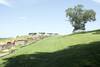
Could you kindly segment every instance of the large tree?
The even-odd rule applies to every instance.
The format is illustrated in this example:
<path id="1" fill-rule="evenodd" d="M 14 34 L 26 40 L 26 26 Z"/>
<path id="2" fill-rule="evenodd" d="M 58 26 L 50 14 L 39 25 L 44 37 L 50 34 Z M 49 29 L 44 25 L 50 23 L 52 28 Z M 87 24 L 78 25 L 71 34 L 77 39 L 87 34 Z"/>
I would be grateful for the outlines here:
<path id="1" fill-rule="evenodd" d="M 78 30 L 85 30 L 85 24 L 88 22 L 95 21 L 96 20 L 95 15 L 96 17 L 96 12 L 94 10 L 90 9 L 84 9 L 84 6 L 82 5 L 78 5 L 76 6 L 72 7 L 74 8 L 70 8 L 66 9 L 66 17 L 67 17 L 74 28 L 73 31 L 74 32 Z"/>

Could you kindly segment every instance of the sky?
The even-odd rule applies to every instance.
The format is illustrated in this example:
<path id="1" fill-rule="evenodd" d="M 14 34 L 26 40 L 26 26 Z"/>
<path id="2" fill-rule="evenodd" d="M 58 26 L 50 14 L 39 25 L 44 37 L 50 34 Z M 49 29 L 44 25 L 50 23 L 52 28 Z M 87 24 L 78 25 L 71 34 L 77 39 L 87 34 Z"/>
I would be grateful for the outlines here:
<path id="1" fill-rule="evenodd" d="M 0 38 L 7 37 L 14 37 L 14 36 L 27 34 L 31 32 L 50 32 L 63 34 L 67 34 L 72 33 L 73 28 L 68 20 L 67 22 L 66 19 L 67 19 L 65 13 L 66 15 L 65 11 L 67 8 L 72 7 L 78 4 L 80 4 L 84 5 L 85 8 L 92 9 L 95 11 L 96 11 L 96 21 L 94 22 L 90 22 L 86 24 L 86 30 L 91 30 L 100 29 L 100 18 L 99 20 L 100 14 L 100 0 L 0 0 Z"/>

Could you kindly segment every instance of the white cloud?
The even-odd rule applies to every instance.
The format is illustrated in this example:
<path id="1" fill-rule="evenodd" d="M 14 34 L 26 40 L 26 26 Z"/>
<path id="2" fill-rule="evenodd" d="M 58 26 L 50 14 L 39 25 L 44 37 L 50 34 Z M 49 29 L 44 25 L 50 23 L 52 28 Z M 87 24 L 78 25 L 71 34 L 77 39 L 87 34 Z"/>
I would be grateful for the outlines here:
<path id="1" fill-rule="evenodd" d="M 25 20 L 27 18 L 24 16 L 18 18 L 21 20 Z"/>
<path id="2" fill-rule="evenodd" d="M 0 0 L 0 4 L 10 7 L 11 7 L 11 5 L 10 0 Z"/>
<path id="3" fill-rule="evenodd" d="M 50 0 L 0 0 L 0 4 L 10 7 L 14 7 L 12 5 L 18 4 L 19 5 L 20 4 L 22 6 L 28 4 L 29 5 L 33 4 L 31 5 L 35 4 L 33 5 L 37 4 L 49 1 Z"/>
<path id="4" fill-rule="evenodd" d="M 100 0 L 92 0 L 95 2 L 100 3 Z"/>

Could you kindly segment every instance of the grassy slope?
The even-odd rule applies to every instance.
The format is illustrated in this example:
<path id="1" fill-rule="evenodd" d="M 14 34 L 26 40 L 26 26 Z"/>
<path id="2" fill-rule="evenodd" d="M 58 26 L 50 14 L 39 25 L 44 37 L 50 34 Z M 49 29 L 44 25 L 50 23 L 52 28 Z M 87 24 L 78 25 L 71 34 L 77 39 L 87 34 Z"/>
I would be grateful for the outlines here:
<path id="1" fill-rule="evenodd" d="M 95 57 L 92 57 L 91 50 L 90 48 L 88 50 L 88 47 L 89 47 L 93 48 L 97 47 L 99 50 L 100 46 L 96 47 L 96 46 L 87 46 L 90 45 L 99 45 L 100 37 L 100 33 L 99 35 L 98 31 L 93 31 L 91 32 L 90 32 L 82 34 L 83 33 L 78 34 L 63 36 L 50 37 L 43 40 L 39 41 L 38 42 L 22 48 L 18 50 L 13 54 L 10 55 L 6 57 L 5 58 L 12 57 L 14 58 L 10 59 L 12 58 L 8 59 L 5 60 L 7 61 L 5 65 L 7 65 L 4 67 L 13 67 L 13 65 L 15 65 L 14 67 L 64 67 L 68 66 L 73 67 L 80 67 L 80 65 L 84 64 L 89 65 L 90 63 L 90 65 L 94 63 L 94 67 L 97 62 L 98 61 L 93 61 L 94 59 L 92 61 L 94 62 L 90 62 L 91 60 L 90 59 Z M 69 48 L 68 47 L 73 45 L 73 46 L 74 47 L 74 46 L 74 45 L 78 45 L 80 46 L 75 46 L 75 47 L 76 48 Z M 99 53 L 98 57 L 100 54 L 98 51 L 98 50 L 96 51 L 96 49 L 91 49 L 95 51 Z M 90 56 L 90 58 L 89 60 L 86 60 L 88 59 L 87 56 Z M 82 62 L 83 63 L 79 63 L 81 58 Z M 2 58 L 1 60 L 0 58 L 1 62 L 2 62 L 4 58 Z M 68 49 L 66 50 L 62 50 L 66 48 L 68 48 Z M 37 55 L 37 52 L 44 52 L 42 53 L 38 53 Z M 41 59 L 45 59 L 46 57 L 47 61 Z M 88 45 L 86 46 L 81 46 L 83 45 Z M 33 59 L 35 58 L 40 58 L 38 59 Z M 94 42 L 96 43 L 91 43 Z M 78 51 L 78 55 L 77 54 Z M 76 54 L 77 56 L 75 56 Z M 84 57 L 85 59 L 83 59 Z M 78 59 L 75 59 L 76 58 Z M 73 59 L 75 60 L 72 60 Z M 20 66 L 21 65 L 23 66 Z"/>

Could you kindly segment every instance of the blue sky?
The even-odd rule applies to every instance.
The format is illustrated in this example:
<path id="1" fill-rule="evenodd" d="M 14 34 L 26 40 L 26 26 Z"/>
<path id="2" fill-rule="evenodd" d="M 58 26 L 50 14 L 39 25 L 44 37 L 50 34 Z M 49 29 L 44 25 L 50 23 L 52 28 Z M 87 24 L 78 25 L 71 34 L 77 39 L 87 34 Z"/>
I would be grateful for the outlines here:
<path id="1" fill-rule="evenodd" d="M 65 9 L 69 8 L 67 7 L 72 7 L 78 4 L 83 4 L 85 7 L 86 8 L 94 9 L 95 10 L 97 14 L 96 16 L 97 20 L 94 22 L 90 22 L 86 24 L 86 29 L 89 30 L 100 29 L 100 18 L 99 20 L 100 14 L 100 0 L 0 0 L 0 37 L 10 37 L 18 35 L 26 34 L 30 32 L 55 32 L 63 34 L 67 34 L 72 32 L 73 28 L 68 21 L 64 21 L 66 20 L 65 13 Z"/>

